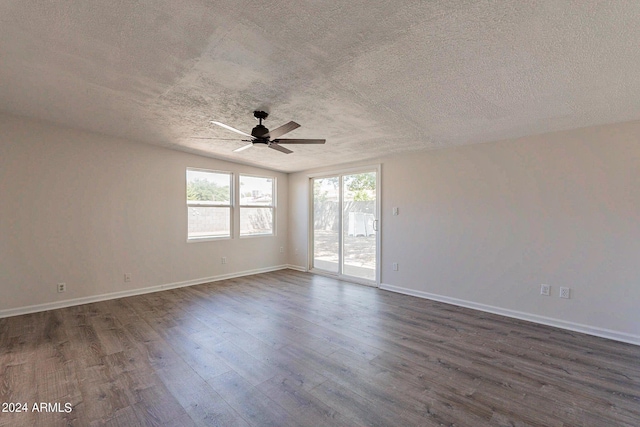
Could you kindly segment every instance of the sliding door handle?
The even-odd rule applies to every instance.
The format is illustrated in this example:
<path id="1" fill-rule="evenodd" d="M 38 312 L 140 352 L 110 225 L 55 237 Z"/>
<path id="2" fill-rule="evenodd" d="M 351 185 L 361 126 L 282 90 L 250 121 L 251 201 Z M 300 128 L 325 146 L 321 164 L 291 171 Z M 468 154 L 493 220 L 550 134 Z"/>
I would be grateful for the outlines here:
<path id="1" fill-rule="evenodd" d="M 374 220 L 373 221 L 373 229 L 374 231 L 378 231 L 378 220 L 376 219 Z"/>

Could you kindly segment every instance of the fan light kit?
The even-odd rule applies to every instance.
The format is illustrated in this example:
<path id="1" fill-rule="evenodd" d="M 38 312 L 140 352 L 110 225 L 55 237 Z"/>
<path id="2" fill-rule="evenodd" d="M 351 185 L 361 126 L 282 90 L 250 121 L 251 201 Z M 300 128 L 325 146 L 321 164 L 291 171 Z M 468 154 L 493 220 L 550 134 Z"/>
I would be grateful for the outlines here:
<path id="1" fill-rule="evenodd" d="M 244 142 L 249 142 L 249 144 L 232 151 L 239 152 L 247 149 L 257 144 L 262 144 L 270 148 L 286 154 L 293 152 L 279 144 L 323 144 L 327 141 L 324 139 L 284 139 L 279 137 L 301 126 L 298 123 L 291 121 L 271 131 L 265 127 L 261 122 L 268 117 L 268 113 L 263 111 L 254 111 L 254 117 L 259 120 L 259 124 L 252 129 L 251 134 L 246 133 L 223 123 L 215 121 L 211 121 L 211 123 L 224 128 L 228 130 L 244 136 L 251 139 L 243 139 Z"/>

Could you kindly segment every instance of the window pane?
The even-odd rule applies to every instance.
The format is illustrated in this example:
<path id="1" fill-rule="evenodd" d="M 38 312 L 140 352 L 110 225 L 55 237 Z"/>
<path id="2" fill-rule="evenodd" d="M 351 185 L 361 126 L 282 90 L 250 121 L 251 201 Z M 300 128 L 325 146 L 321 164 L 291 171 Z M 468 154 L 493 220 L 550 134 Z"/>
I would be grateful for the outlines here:
<path id="1" fill-rule="evenodd" d="M 231 174 L 227 173 L 221 173 L 187 169 L 187 202 L 210 202 L 229 204 L 231 199 L 230 185 L 231 181 Z"/>
<path id="2" fill-rule="evenodd" d="M 314 229 L 313 242 L 313 266 L 314 268 L 336 273 L 339 273 L 339 250 L 340 244 L 339 225 L 340 217 L 339 176 L 324 178 L 316 178 L 313 182 L 313 225 Z"/>
<path id="3" fill-rule="evenodd" d="M 240 204 L 242 205 L 273 206 L 273 184 L 274 178 L 257 177 L 240 175 Z"/>
<path id="4" fill-rule="evenodd" d="M 188 238 L 193 239 L 211 237 L 230 237 L 230 208 L 226 207 L 188 207 Z"/>
<path id="5" fill-rule="evenodd" d="M 240 214 L 240 236 L 254 235 L 273 234 L 273 208 L 242 208 Z"/>

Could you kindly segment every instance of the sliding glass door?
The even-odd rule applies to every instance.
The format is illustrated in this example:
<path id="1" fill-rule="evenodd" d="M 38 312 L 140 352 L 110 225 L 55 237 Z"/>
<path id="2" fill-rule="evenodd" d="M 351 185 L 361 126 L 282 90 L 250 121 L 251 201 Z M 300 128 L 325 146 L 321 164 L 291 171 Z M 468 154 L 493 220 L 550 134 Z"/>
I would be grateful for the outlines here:
<path id="1" fill-rule="evenodd" d="M 354 278 L 367 283 L 376 284 L 378 276 L 378 233 L 377 206 L 378 174 L 376 169 L 312 178 L 311 185 L 313 192 L 313 216 L 312 255 L 311 268 L 316 271 Z"/>

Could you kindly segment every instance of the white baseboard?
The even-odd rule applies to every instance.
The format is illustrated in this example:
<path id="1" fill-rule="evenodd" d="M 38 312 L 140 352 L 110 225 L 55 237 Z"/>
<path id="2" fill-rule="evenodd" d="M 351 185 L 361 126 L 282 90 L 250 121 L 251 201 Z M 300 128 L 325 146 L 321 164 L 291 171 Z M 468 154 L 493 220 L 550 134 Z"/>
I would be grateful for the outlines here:
<path id="1" fill-rule="evenodd" d="M 308 270 L 307 268 L 295 265 L 289 264 L 286 268 L 302 272 L 308 272 Z"/>
<path id="2" fill-rule="evenodd" d="M 9 309 L 0 310 L 0 318 L 8 317 L 39 312 L 61 308 L 85 304 L 114 299 L 150 293 L 166 290 L 196 285 L 240 277 L 291 268 L 289 265 L 275 266 L 243 271 L 173 283 L 164 284 L 148 287 L 97 295 L 66 300 Z"/>
<path id="3" fill-rule="evenodd" d="M 640 345 L 640 336 L 632 334 L 586 325 L 567 321 L 503 308 L 483 304 L 474 302 L 406 288 L 382 283 L 381 282 L 380 289 L 445 303 L 500 315 L 564 329 L 632 344 Z"/>

